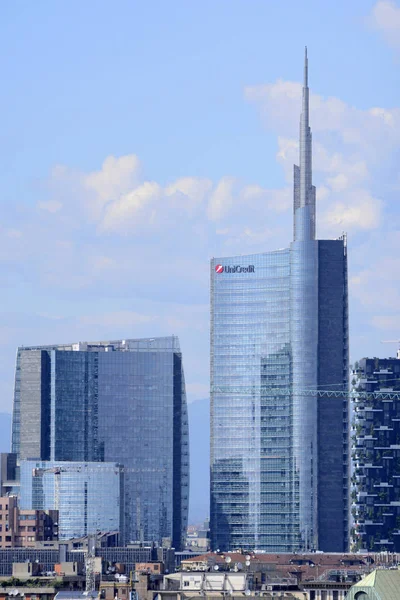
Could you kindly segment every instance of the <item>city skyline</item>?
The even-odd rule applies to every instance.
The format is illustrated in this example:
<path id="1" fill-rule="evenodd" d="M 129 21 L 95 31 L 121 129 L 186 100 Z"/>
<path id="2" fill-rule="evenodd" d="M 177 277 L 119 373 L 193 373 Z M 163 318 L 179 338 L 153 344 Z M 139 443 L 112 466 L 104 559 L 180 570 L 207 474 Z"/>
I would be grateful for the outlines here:
<path id="1" fill-rule="evenodd" d="M 195 6 L 176 0 L 176 15 L 168 7 L 147 3 L 121 2 L 117 11 L 101 0 L 95 10 L 76 2 L 64 7 L 45 2 L 39 6 L 7 7 L 2 24 L 2 64 L 5 88 L 0 104 L 4 120 L 1 154 L 3 168 L 1 250 L 3 277 L 0 329 L 2 344 L 0 371 L 1 410 L 11 412 L 15 350 L 18 346 L 84 339 L 103 339 L 178 334 L 185 358 L 189 402 L 204 402 L 208 395 L 208 257 L 255 253 L 286 245 L 292 221 L 291 196 L 292 165 L 297 154 L 298 123 L 301 83 L 296 58 L 306 43 L 313 57 L 313 93 L 309 96 L 314 133 L 314 177 L 320 203 L 319 237 L 336 237 L 347 229 L 351 256 L 349 277 L 351 357 L 395 355 L 396 347 L 381 346 L 380 340 L 395 337 L 400 291 L 393 279 L 400 241 L 398 158 L 400 139 L 398 90 L 399 30 L 399 2 L 355 0 L 350 7 L 344 0 L 328 8 L 310 0 L 288 11 L 277 3 L 210 2 Z"/>

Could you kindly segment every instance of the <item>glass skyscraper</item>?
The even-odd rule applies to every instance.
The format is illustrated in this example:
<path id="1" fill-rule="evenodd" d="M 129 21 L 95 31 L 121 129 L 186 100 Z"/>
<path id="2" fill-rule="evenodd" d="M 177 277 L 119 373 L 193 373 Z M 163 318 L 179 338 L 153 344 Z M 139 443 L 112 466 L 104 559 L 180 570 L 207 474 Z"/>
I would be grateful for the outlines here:
<path id="1" fill-rule="evenodd" d="M 133 540 L 160 541 L 167 537 L 176 548 L 181 548 L 186 531 L 188 512 L 189 468 L 188 419 L 182 358 L 178 339 L 173 336 L 162 338 L 85 343 L 39 347 L 20 347 L 17 353 L 12 438 L 12 450 L 20 460 L 31 459 L 46 461 L 111 462 L 124 466 L 124 511 L 120 537 L 126 542 Z"/>
<path id="2" fill-rule="evenodd" d="M 213 549 L 256 549 L 274 552 L 305 550 L 346 551 L 348 542 L 348 397 L 330 398 L 318 394 L 318 390 L 330 389 L 346 392 L 348 388 L 347 252 L 345 236 L 336 240 L 315 240 L 315 188 L 312 184 L 311 134 L 309 123 L 308 63 L 306 54 L 304 72 L 303 102 L 300 126 L 300 166 L 294 165 L 294 239 L 288 249 L 254 255 L 216 258 L 211 261 L 211 532 Z"/>
<path id="3" fill-rule="evenodd" d="M 123 502 L 124 496 L 124 470 L 116 463 L 45 461 L 22 460 L 20 466 L 20 478 L 21 483 L 20 504 L 20 509 L 39 509 L 50 510 L 54 509 L 59 511 L 58 536 L 60 540 L 66 540 L 100 532 L 119 531 L 124 518 Z"/>

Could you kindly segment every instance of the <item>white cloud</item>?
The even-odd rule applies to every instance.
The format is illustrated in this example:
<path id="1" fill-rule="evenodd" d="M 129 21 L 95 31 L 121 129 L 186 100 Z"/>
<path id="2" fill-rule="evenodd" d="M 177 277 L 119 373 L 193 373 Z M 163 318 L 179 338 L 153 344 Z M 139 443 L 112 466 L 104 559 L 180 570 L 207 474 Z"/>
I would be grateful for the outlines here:
<path id="1" fill-rule="evenodd" d="M 350 153 L 343 149 L 343 152 L 328 149 L 327 147 L 318 142 L 313 146 L 313 163 L 314 171 L 329 175 L 333 174 L 334 176 L 341 175 L 348 178 L 351 185 L 358 185 L 367 179 L 369 175 L 366 160 L 359 157 L 359 155 L 354 155 L 351 151 Z"/>
<path id="2" fill-rule="evenodd" d="M 317 185 L 317 189 L 316 193 L 318 201 L 318 207 L 320 208 L 322 202 L 330 197 L 331 191 L 326 185 L 319 185 L 318 187 Z"/>
<path id="3" fill-rule="evenodd" d="M 101 223 L 100 229 L 103 231 L 117 231 L 121 233 L 129 233 L 137 226 L 145 225 L 150 223 L 156 219 L 156 210 L 153 206 L 157 200 L 161 197 L 162 189 L 156 182 L 145 182 L 126 194 L 121 196 L 114 202 L 108 204 L 105 209 L 105 213 Z"/>
<path id="4" fill-rule="evenodd" d="M 281 164 L 285 171 L 286 179 L 288 182 L 292 183 L 293 179 L 293 165 L 298 163 L 299 159 L 299 143 L 297 139 L 278 136 L 278 144 L 277 161 Z"/>
<path id="5" fill-rule="evenodd" d="M 259 219 L 268 224 L 268 230 L 274 230 L 273 220 L 291 212 L 292 198 L 293 164 L 299 162 L 298 131 L 299 114 L 301 107 L 302 87 L 300 83 L 280 80 L 276 83 L 246 87 L 245 96 L 257 104 L 266 123 L 278 136 L 277 160 L 284 170 L 287 185 L 277 189 L 267 189 L 257 183 L 243 182 L 229 174 L 212 183 L 211 179 L 185 176 L 163 185 L 159 182 L 143 180 L 140 175 L 140 161 L 135 154 L 119 157 L 107 156 L 100 170 L 85 174 L 69 173 L 68 168 L 56 167 L 53 176 L 64 183 L 69 176 L 75 184 L 74 192 L 93 220 L 99 233 L 151 236 L 166 231 L 193 245 L 195 238 L 206 242 L 210 235 L 217 235 L 226 244 L 227 240 L 220 232 L 235 229 L 247 250 L 249 237 L 263 241 L 265 235 L 247 236 L 244 231 L 259 231 Z M 311 93 L 311 124 L 314 135 L 313 154 L 314 180 L 318 190 L 318 231 L 335 238 L 344 229 L 365 231 L 375 229 L 381 223 L 383 206 L 382 197 L 383 189 L 374 190 L 375 170 L 389 161 L 400 144 L 400 110 L 377 107 L 361 110 L 347 104 L 338 98 L 325 98 Z M 211 225 L 218 221 L 217 234 Z M 237 232 L 237 223 L 241 223 L 241 231 Z M 242 223 L 245 208 L 246 222 Z"/>
<path id="6" fill-rule="evenodd" d="M 377 231 L 362 245 L 350 252 L 350 263 L 353 267 L 353 272 L 349 281 L 351 294 L 357 300 L 357 306 L 366 310 L 372 318 L 380 314 L 397 313 L 400 305 L 400 290 L 397 279 L 394 275 L 400 271 L 400 258 L 398 258 L 398 252 L 400 245 L 400 231 L 382 233 Z"/>
<path id="7" fill-rule="evenodd" d="M 100 216 L 104 207 L 109 201 L 116 200 L 120 197 L 130 192 L 139 183 L 140 167 L 140 161 L 136 155 L 133 154 L 120 157 L 109 156 L 104 161 L 100 170 L 89 173 L 83 177 L 83 185 L 86 190 L 90 192 L 90 212 L 92 216 L 96 218 Z"/>
<path id="8" fill-rule="evenodd" d="M 400 108 L 391 109 L 379 107 L 361 110 L 347 104 L 338 98 L 327 98 L 311 93 L 310 98 L 310 118 L 313 135 L 313 166 L 314 182 L 317 187 L 317 222 L 319 234 L 335 238 L 342 230 L 355 231 L 373 230 L 381 226 L 383 216 L 385 187 L 391 185 L 384 180 L 384 186 L 378 184 L 380 168 L 388 168 L 400 144 Z M 267 127 L 278 134 L 277 159 L 284 169 L 286 181 L 293 183 L 293 164 L 298 164 L 299 158 L 298 131 L 303 86 L 299 83 L 281 81 L 271 84 L 246 87 L 245 92 L 247 99 L 256 104 Z"/>
<path id="9" fill-rule="evenodd" d="M 194 212 L 202 205 L 207 195 L 211 190 L 213 185 L 211 180 L 192 177 L 181 177 L 165 188 L 165 195 L 174 207 L 183 209 L 188 215 L 193 216 Z"/>
<path id="10" fill-rule="evenodd" d="M 278 213 L 287 211 L 292 206 L 293 193 L 290 187 L 278 189 L 265 189 L 258 185 L 248 185 L 243 188 L 240 195 L 243 205 L 249 208 L 252 204 L 259 210 L 263 203 L 266 208 L 270 209 Z"/>
<path id="11" fill-rule="evenodd" d="M 62 203 L 56 200 L 51 200 L 49 201 L 44 201 L 38 202 L 38 207 L 39 209 L 47 211 L 51 213 L 55 213 L 62 209 Z"/>
<path id="12" fill-rule="evenodd" d="M 334 97 L 326 98 L 314 93 L 310 93 L 310 116 L 314 139 L 318 133 L 318 141 L 323 144 L 328 140 L 338 145 L 338 142 L 350 147 L 348 151 L 356 152 L 361 151 L 372 160 L 375 156 L 379 161 L 381 156 L 376 157 L 376 147 L 382 145 L 387 153 L 393 145 L 397 145 L 400 139 L 400 108 L 391 109 L 376 107 L 366 110 L 358 109 Z M 292 150 L 291 157 L 295 148 L 294 140 L 291 148 L 284 145 L 285 139 L 298 140 L 299 117 L 301 109 L 302 89 L 301 83 L 280 80 L 276 83 L 245 87 L 245 97 L 259 107 L 262 116 L 268 128 L 277 132 L 281 140 L 280 152 L 285 159 L 285 150 Z"/>
<path id="13" fill-rule="evenodd" d="M 375 107 L 377 108 L 372 108 L 369 112 L 372 116 L 382 120 L 385 124 L 391 126 L 395 126 L 395 122 L 394 115 L 391 111 L 383 109 L 384 108 Z M 400 31 L 399 34 L 400 36 Z"/>
<path id="14" fill-rule="evenodd" d="M 379 0 L 374 6 L 368 21 L 370 25 L 381 33 L 388 44 L 397 49 L 400 49 L 400 8 L 394 1 L 388 0 Z"/>
<path id="15" fill-rule="evenodd" d="M 350 180 L 349 182 L 349 177 L 343 173 L 339 173 L 333 177 L 329 178 L 327 178 L 327 182 L 331 188 L 334 192 L 341 192 L 347 189 L 349 186 Z"/>
<path id="16" fill-rule="evenodd" d="M 88 173 L 77 172 L 61 165 L 53 168 L 49 204 L 40 208 L 48 211 L 58 202 L 63 208 L 49 214 L 55 226 L 42 231 L 39 242 L 42 259 L 41 280 L 44 284 L 72 290 L 103 290 L 105 285 L 128 294 L 168 293 L 195 297 L 203 293 L 208 275 L 207 258 L 211 255 L 242 254 L 265 251 L 287 246 L 292 236 L 293 164 L 299 161 L 298 132 L 301 103 L 301 83 L 280 81 L 269 85 L 248 87 L 246 97 L 255 102 L 267 124 L 277 136 L 277 160 L 285 175 L 285 183 L 275 189 L 264 188 L 258 181 L 243 181 L 232 175 L 223 176 L 215 180 L 187 175 L 165 182 L 142 178 L 139 157 L 134 154 L 118 157 L 108 156 L 100 167 Z M 336 98 L 325 98 L 311 93 L 311 124 L 313 132 L 314 183 L 317 187 L 317 229 L 319 237 L 337 237 L 344 230 L 356 235 L 369 236 L 385 224 L 385 212 L 390 211 L 385 178 L 379 177 L 379 167 L 384 164 L 386 168 L 400 145 L 400 121 L 398 109 L 375 107 L 360 110 Z M 171 330 L 184 331 L 186 317 L 178 311 L 163 321 Z M 0 250 L 0 256 L 18 255 L 10 251 L 11 239 Z M 369 279 L 358 289 L 370 290 L 374 283 Z M 361 270 L 358 266 L 351 274 L 356 276 Z M 70 238 L 75 244 L 67 245 Z M 21 226 L 24 237 L 27 231 Z"/>
<path id="17" fill-rule="evenodd" d="M 210 197 L 208 204 L 208 216 L 211 221 L 221 220 L 230 210 L 234 202 L 233 194 L 236 181 L 234 177 L 225 177 L 220 180 Z"/>
<path id="18" fill-rule="evenodd" d="M 356 189 L 345 195 L 346 202 L 337 202 L 329 207 L 327 211 L 323 214 L 322 222 L 322 226 L 334 227 L 339 226 L 345 231 L 356 229 L 366 230 L 377 229 L 381 223 L 381 217 L 382 203 L 380 200 L 373 197 L 366 190 Z"/>

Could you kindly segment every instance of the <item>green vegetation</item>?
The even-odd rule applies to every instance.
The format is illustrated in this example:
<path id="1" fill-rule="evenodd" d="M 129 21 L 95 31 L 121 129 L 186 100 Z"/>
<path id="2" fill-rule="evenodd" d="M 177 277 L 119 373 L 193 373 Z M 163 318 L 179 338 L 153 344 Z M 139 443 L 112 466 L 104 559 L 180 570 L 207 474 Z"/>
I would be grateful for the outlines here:
<path id="1" fill-rule="evenodd" d="M 39 587 L 53 587 L 57 589 L 63 587 L 63 582 L 58 579 L 44 579 L 37 577 L 24 580 L 18 578 L 12 577 L 9 579 L 1 581 L 0 585 L 3 589 L 10 587 L 26 587 L 30 588 Z"/>

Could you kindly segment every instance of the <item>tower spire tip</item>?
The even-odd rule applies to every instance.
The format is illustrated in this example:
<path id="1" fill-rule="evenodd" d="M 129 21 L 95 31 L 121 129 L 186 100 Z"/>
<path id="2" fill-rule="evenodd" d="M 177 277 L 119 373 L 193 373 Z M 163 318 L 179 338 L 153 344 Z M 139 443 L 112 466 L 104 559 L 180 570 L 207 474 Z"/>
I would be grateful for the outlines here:
<path id="1" fill-rule="evenodd" d="M 305 50 L 304 67 L 304 87 L 308 87 L 308 61 L 307 46 L 305 46 Z"/>

